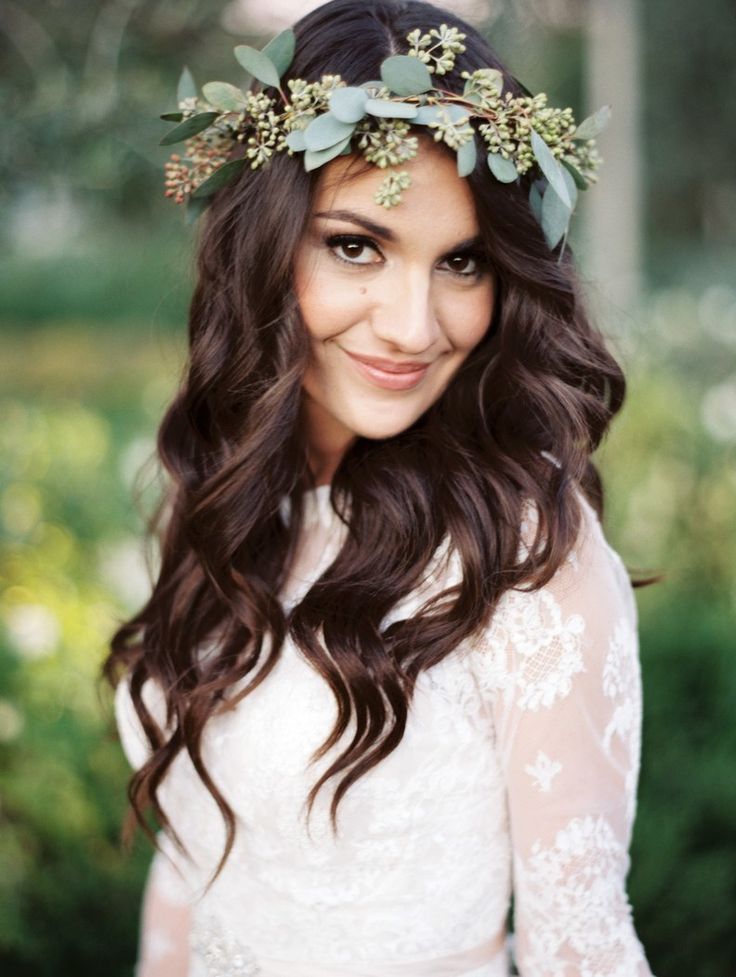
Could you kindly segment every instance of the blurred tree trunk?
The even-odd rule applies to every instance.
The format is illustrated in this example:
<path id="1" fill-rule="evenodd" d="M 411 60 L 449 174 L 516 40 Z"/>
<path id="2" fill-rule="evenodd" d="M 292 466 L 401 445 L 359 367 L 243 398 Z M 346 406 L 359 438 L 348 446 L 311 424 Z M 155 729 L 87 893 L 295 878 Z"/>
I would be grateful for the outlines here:
<path id="1" fill-rule="evenodd" d="M 587 34 L 586 115 L 606 103 L 612 105 L 612 115 L 607 127 L 598 138 L 598 147 L 604 161 L 599 172 L 599 182 L 583 195 L 586 242 L 586 273 L 592 279 L 601 300 L 601 313 L 614 325 L 635 312 L 640 298 L 642 278 L 642 203 L 641 176 L 639 36 L 637 0 L 588 0 L 585 28 Z"/>

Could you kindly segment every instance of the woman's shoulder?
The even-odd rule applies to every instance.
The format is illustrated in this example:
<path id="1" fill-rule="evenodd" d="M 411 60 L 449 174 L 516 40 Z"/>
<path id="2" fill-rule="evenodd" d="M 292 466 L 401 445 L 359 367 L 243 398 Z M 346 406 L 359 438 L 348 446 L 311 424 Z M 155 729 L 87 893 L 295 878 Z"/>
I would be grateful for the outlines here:
<path id="1" fill-rule="evenodd" d="M 128 669 L 120 677 L 114 690 L 114 715 L 123 750 L 132 768 L 137 769 L 151 756 L 151 746 L 142 724 L 134 703 L 131 687 L 131 674 Z M 152 674 L 144 679 L 141 686 L 140 697 L 146 709 L 164 735 L 170 736 L 173 730 L 168 720 L 167 700 L 164 688 L 159 680 Z M 199 665 L 205 664 L 218 654 L 220 635 L 215 630 L 196 647 L 194 654 Z"/>
<path id="2" fill-rule="evenodd" d="M 535 588 L 527 584 L 504 591 L 487 623 L 468 640 L 469 663 L 479 688 L 495 703 L 499 694 L 506 705 L 515 703 L 521 712 L 544 712 L 571 696 L 599 701 L 600 693 L 611 685 L 613 675 L 630 676 L 632 684 L 638 680 L 638 623 L 636 603 L 629 575 L 617 551 L 608 543 L 596 511 L 578 490 L 581 515 L 579 531 L 572 547 L 548 581 Z M 527 532 L 533 542 L 536 513 L 529 505 Z"/>
<path id="3" fill-rule="evenodd" d="M 609 540 L 600 517 L 580 484 L 574 482 L 571 491 L 578 508 L 579 518 L 578 530 L 569 552 L 559 569 L 564 572 L 563 567 L 576 568 L 587 561 L 610 563 L 623 572 L 628 583 L 629 577 L 619 553 Z M 522 504 L 522 515 L 520 529 L 520 552 L 526 556 L 532 547 L 538 547 L 543 541 L 543 536 L 539 532 L 539 507 L 533 499 L 526 497 Z M 539 453 L 560 468 L 560 462 L 552 453 L 543 450 Z"/>
<path id="4" fill-rule="evenodd" d="M 629 630 L 637 626 L 637 609 L 631 580 L 621 555 L 609 540 L 598 513 L 580 486 L 576 485 L 572 489 L 578 512 L 578 526 L 572 543 L 549 578 L 543 583 L 524 582 L 503 592 L 487 625 L 474 638 L 471 644 L 484 646 L 524 640 L 524 628 L 530 642 L 542 641 L 544 632 L 551 634 L 567 627 L 590 631 L 605 620 L 622 622 Z M 526 497 L 522 503 L 517 561 L 521 562 L 533 552 L 540 552 L 546 540 L 538 503 Z"/>
<path id="5" fill-rule="evenodd" d="M 151 756 L 151 746 L 135 707 L 131 690 L 131 677 L 128 671 L 121 675 L 114 692 L 114 711 L 117 728 L 123 750 L 130 765 L 134 770 L 139 769 Z M 150 677 L 143 682 L 141 689 L 141 698 L 150 715 L 163 731 L 166 727 L 167 709 L 165 695 L 160 683 Z"/>

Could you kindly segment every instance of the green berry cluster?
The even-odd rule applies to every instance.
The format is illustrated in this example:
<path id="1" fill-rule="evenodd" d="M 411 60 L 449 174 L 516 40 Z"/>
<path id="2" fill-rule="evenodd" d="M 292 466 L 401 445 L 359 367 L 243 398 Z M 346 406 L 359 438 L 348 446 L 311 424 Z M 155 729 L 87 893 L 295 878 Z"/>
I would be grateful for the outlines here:
<path id="1" fill-rule="evenodd" d="M 387 209 L 399 203 L 401 198 L 401 191 L 408 188 L 411 183 L 410 175 L 405 171 L 396 171 L 398 172 L 388 174 L 382 183 L 374 198 L 377 203 Z"/>
<path id="2" fill-rule="evenodd" d="M 458 115 L 449 111 L 447 107 L 440 105 L 436 120 L 427 124 L 434 131 L 434 141 L 443 141 L 449 148 L 456 150 L 473 140 L 474 130 L 469 121 L 469 114 Z"/>
<path id="3" fill-rule="evenodd" d="M 329 95 L 337 87 L 345 85 L 339 75 L 323 75 L 320 80 L 315 82 L 307 82 L 301 79 L 290 79 L 287 84 L 290 94 L 282 115 L 284 127 L 287 131 L 301 130 L 305 129 L 318 113 L 326 111 L 329 107 Z"/>
<path id="4" fill-rule="evenodd" d="M 252 169 L 256 169 L 271 158 L 273 154 L 284 148 L 284 135 L 279 114 L 275 110 L 277 103 L 263 92 L 253 93 L 245 93 L 246 103 L 238 118 L 236 139 L 245 145 L 245 155 Z"/>
<path id="5" fill-rule="evenodd" d="M 455 28 L 442 24 L 438 30 L 433 28 L 427 33 L 422 34 L 419 29 L 415 29 L 406 36 L 410 46 L 408 55 L 416 57 L 425 64 L 430 72 L 442 75 L 449 73 L 454 67 L 456 54 L 464 52 L 466 48 L 462 41 L 465 36 Z M 440 54 L 434 53 L 439 46 Z"/>
<path id="6" fill-rule="evenodd" d="M 409 135 L 410 127 L 406 121 L 384 118 L 379 118 L 375 127 L 368 123 L 363 130 L 358 141 L 358 146 L 363 152 L 365 159 L 381 168 L 399 165 L 416 156 L 418 148 L 418 141 L 417 137 Z"/>

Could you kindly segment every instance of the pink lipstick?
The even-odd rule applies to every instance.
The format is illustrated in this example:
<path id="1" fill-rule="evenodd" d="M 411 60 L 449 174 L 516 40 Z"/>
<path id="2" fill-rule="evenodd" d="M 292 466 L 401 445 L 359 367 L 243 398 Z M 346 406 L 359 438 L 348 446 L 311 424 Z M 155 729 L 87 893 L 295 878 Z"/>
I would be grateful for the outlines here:
<path id="1" fill-rule="evenodd" d="M 360 357 L 355 354 L 345 351 L 361 375 L 376 385 L 384 389 L 397 390 L 404 390 L 412 388 L 422 380 L 428 371 L 430 364 L 417 362 L 398 362 L 376 358 Z"/>

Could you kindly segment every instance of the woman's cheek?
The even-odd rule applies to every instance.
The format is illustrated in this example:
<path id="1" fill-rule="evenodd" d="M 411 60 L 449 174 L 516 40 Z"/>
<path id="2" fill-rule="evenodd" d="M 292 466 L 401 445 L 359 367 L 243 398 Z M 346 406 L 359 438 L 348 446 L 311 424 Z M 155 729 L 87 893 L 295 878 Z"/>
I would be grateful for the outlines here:
<path id="1" fill-rule="evenodd" d="M 470 351 L 482 340 L 490 325 L 494 306 L 494 299 L 493 288 L 479 290 L 471 295 L 466 296 L 464 301 L 452 303 L 448 308 L 445 322 L 452 324 L 450 335 L 454 348 Z"/>
<path id="2" fill-rule="evenodd" d="M 368 304 L 364 293 L 365 289 L 354 282 L 345 283 L 333 274 L 325 274 L 316 279 L 306 319 L 308 326 L 312 326 L 312 334 L 319 339 L 327 338 L 344 331 L 360 321 L 365 316 Z"/>

